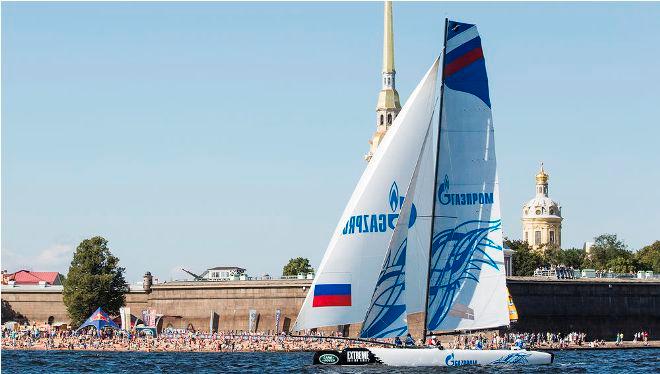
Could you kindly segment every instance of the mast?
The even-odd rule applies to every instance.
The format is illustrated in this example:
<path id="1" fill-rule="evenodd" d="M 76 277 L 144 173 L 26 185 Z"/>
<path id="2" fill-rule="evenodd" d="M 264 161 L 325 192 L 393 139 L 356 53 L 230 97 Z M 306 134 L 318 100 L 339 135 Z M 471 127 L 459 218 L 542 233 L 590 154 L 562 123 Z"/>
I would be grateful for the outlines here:
<path id="1" fill-rule="evenodd" d="M 434 230 L 436 213 L 436 192 L 438 187 L 437 184 L 437 174 L 439 163 L 440 152 L 439 151 L 443 110 L 444 88 L 444 68 L 446 53 L 448 21 L 448 18 L 445 18 L 444 39 L 442 53 L 442 68 L 440 96 L 440 103 L 438 125 L 438 132 L 436 148 L 436 160 L 434 172 L 434 178 L 433 199 L 431 219 L 431 228 L 429 245 L 428 256 L 427 278 L 425 302 L 424 314 L 423 337 L 422 336 L 424 346 L 426 343 L 428 315 L 430 284 L 432 253 Z"/>

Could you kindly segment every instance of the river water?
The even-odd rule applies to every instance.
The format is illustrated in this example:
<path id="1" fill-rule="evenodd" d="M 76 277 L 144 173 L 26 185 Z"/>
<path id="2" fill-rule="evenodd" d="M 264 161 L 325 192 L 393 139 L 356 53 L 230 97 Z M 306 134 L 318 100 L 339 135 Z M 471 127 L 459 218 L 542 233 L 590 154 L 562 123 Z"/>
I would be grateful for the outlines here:
<path id="1" fill-rule="evenodd" d="M 2 350 L 1 355 L 1 368 L 3 374 L 22 373 L 72 373 L 76 372 L 95 373 L 137 373 L 144 372 L 167 373 L 292 373 L 376 373 L 385 372 L 389 374 L 400 373 L 490 373 L 494 372 L 509 373 L 629 373 L 633 372 L 656 373 L 660 372 L 660 349 L 627 349 L 623 350 L 601 350 L 557 351 L 554 364 L 543 366 L 512 367 L 407 368 L 392 368 L 380 366 L 334 367 L 311 366 L 313 353 L 304 352 L 290 353 L 230 353 L 226 352 L 212 353 L 169 352 L 165 353 L 119 352 L 63 351 L 20 351 Z"/>

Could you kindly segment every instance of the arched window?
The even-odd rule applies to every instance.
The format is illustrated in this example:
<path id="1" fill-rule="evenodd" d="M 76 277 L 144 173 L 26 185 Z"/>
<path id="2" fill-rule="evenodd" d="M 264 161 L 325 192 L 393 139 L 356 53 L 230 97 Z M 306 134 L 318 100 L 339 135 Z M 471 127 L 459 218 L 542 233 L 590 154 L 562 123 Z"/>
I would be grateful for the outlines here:
<path id="1" fill-rule="evenodd" d="M 48 325 L 52 325 L 54 322 L 54 316 L 49 316 L 47 322 Z"/>
<path id="2" fill-rule="evenodd" d="M 549 212 L 552 216 L 554 214 L 554 210 L 555 209 L 551 208 L 550 207 Z"/>
<path id="3" fill-rule="evenodd" d="M 390 124 L 392 123 L 392 116 L 393 115 L 389 114 L 387 116 L 387 123 Z"/>
<path id="4" fill-rule="evenodd" d="M 384 123 L 384 116 L 382 115 L 380 115 L 380 125 L 383 125 Z"/>

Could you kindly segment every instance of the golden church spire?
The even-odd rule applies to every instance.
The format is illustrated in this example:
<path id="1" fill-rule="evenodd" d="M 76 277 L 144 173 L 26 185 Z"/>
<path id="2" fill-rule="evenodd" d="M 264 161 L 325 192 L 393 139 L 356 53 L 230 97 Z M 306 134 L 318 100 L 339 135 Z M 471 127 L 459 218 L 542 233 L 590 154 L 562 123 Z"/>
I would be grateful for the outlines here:
<path id="1" fill-rule="evenodd" d="M 394 72 L 394 48 L 393 35 L 392 12 L 392 5 L 391 1 L 385 1 L 384 20 L 384 34 L 383 57 L 383 72 Z"/>
<path id="2" fill-rule="evenodd" d="M 392 12 L 392 1 L 386 1 L 384 5 L 384 34 L 383 57 L 382 84 L 382 88 L 378 96 L 377 109 L 377 129 L 373 137 L 370 141 L 370 151 L 364 156 L 368 163 L 379 144 L 401 109 L 399 97 L 395 87 L 394 50 Z"/>

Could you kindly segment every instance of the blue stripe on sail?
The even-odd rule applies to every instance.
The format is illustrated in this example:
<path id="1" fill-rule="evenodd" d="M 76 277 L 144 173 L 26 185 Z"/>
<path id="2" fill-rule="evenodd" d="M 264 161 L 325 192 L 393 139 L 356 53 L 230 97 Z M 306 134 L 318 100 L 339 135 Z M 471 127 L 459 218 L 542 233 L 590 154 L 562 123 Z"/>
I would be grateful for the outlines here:
<path id="1" fill-rule="evenodd" d="M 360 335 L 363 338 L 376 338 L 407 335 L 408 330 L 407 325 L 403 321 L 406 311 L 405 301 L 403 295 L 405 288 L 405 263 L 407 244 L 407 238 L 396 251 L 390 251 L 381 271 L 377 284 L 375 288 L 371 306 L 367 313 Z"/>
<path id="2" fill-rule="evenodd" d="M 429 305 L 427 321 L 428 330 L 437 330 L 448 314 L 458 292 L 465 284 L 466 279 L 479 283 L 478 275 L 482 265 L 486 264 L 498 269 L 496 262 L 486 252 L 487 248 L 501 251 L 502 247 L 497 245 L 487 237 L 488 234 L 501 229 L 501 220 L 487 221 L 471 220 L 463 223 L 453 228 L 444 230 L 434 236 L 431 257 L 432 265 L 430 277 L 429 298 Z M 476 253 L 480 257 L 475 257 Z"/>
<path id="3" fill-rule="evenodd" d="M 444 65 L 449 64 L 458 58 L 478 47 L 481 47 L 481 38 L 478 36 L 473 39 L 457 47 L 451 51 L 447 53 L 444 59 Z"/>
<path id="4" fill-rule="evenodd" d="M 446 86 L 454 90 L 460 91 L 472 94 L 480 99 L 489 107 L 491 107 L 491 103 L 489 95 L 488 84 L 488 80 L 486 72 L 485 61 L 483 57 L 453 74 L 445 79 Z"/>
<path id="5" fill-rule="evenodd" d="M 467 30 L 471 27 L 475 25 L 472 24 L 462 23 L 450 20 L 448 23 L 447 36 L 447 40 L 449 40 L 461 33 Z"/>
<path id="6" fill-rule="evenodd" d="M 489 95 L 488 82 L 487 74 L 485 64 L 485 58 L 481 57 L 475 61 L 446 77 L 444 81 L 447 86 L 451 89 L 472 94 L 480 98 L 488 107 L 492 107 Z M 481 38 L 478 36 L 449 51 L 445 56 L 443 64 L 446 66 L 469 52 L 481 47 Z M 449 21 L 447 38 L 450 39 L 475 25 L 457 22 L 453 21 Z"/>
<path id="7" fill-rule="evenodd" d="M 374 321 L 367 329 L 362 331 L 361 336 L 375 338 L 386 337 L 391 331 L 401 331 L 401 335 L 405 335 L 407 328 L 408 327 L 404 326 L 390 330 L 387 329 L 399 319 L 401 315 L 405 313 L 406 309 L 405 305 L 393 305 L 382 309 L 386 312 L 381 315 L 380 319 Z"/>

